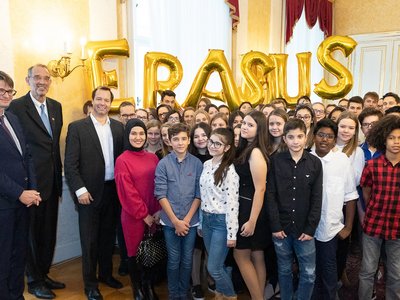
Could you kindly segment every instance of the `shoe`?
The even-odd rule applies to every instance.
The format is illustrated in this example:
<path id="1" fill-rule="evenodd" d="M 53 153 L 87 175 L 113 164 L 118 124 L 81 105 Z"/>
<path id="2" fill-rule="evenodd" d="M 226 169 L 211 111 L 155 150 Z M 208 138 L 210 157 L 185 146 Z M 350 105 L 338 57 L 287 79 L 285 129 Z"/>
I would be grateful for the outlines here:
<path id="1" fill-rule="evenodd" d="M 64 289 L 66 287 L 64 283 L 56 281 L 52 279 L 47 276 L 45 278 L 45 286 L 49 289 Z"/>
<path id="2" fill-rule="evenodd" d="M 129 274 L 128 265 L 128 260 L 126 259 L 121 259 L 120 264 L 118 270 L 118 274 L 121 276 L 127 276 Z"/>
<path id="3" fill-rule="evenodd" d="M 103 297 L 100 292 L 99 289 L 96 288 L 92 289 L 86 289 L 85 287 L 85 293 L 87 297 L 88 300 L 103 300 Z"/>
<path id="4" fill-rule="evenodd" d="M 210 292 L 215 294 L 216 290 L 216 288 L 215 283 L 208 283 L 208 289 Z"/>
<path id="5" fill-rule="evenodd" d="M 142 289 L 144 297 L 144 299 L 149 300 L 159 300 L 158 296 L 155 292 L 154 287 L 151 283 L 152 282 L 147 282 L 142 285 Z"/>
<path id="6" fill-rule="evenodd" d="M 123 284 L 119 281 L 113 277 L 112 276 L 106 279 L 101 277 L 98 278 L 99 282 L 101 282 L 107 285 L 112 288 L 119 289 L 123 287 Z"/>
<path id="7" fill-rule="evenodd" d="M 28 292 L 33 295 L 37 298 L 42 299 L 54 299 L 56 296 L 53 292 L 44 285 L 37 285 L 39 286 L 32 287 L 28 287 Z"/>
<path id="8" fill-rule="evenodd" d="M 194 300 L 204 300 L 204 295 L 201 285 L 196 285 L 192 287 L 192 295 Z"/>

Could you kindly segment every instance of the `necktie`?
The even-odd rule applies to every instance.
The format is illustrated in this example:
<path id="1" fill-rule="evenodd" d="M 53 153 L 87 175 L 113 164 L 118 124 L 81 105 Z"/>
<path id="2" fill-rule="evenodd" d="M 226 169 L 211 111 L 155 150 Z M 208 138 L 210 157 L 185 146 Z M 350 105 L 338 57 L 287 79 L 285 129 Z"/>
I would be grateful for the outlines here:
<path id="1" fill-rule="evenodd" d="M 43 104 L 42 103 L 40 107 L 41 111 L 40 116 L 43 122 L 43 123 L 51 137 L 52 137 L 52 132 L 48 116 L 46 114 L 45 109 L 45 105 Z"/>
<path id="2" fill-rule="evenodd" d="M 0 116 L 0 123 L 4 130 L 11 140 L 15 143 L 10 131 L 9 130 L 6 125 L 5 122 L 4 118 L 4 114 Z"/>

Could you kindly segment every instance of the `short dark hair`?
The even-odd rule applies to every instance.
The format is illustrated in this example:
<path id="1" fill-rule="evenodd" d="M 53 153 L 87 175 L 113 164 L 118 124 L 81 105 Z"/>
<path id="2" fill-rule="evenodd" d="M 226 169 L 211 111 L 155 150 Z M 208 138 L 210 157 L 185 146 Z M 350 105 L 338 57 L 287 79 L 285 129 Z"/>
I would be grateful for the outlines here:
<path id="1" fill-rule="evenodd" d="M 164 90 L 161 94 L 161 100 L 162 102 L 165 96 L 169 96 L 176 97 L 176 94 L 171 90 Z"/>
<path id="2" fill-rule="evenodd" d="M 385 111 L 385 115 L 387 115 L 391 113 L 400 113 L 400 106 L 396 105 L 397 106 L 394 106 L 390 108 Z"/>
<path id="3" fill-rule="evenodd" d="M 207 104 L 204 109 L 206 112 L 209 112 L 209 109 L 212 107 L 216 108 L 218 111 L 218 108 L 215 104 L 211 103 L 209 104 Z"/>
<path id="4" fill-rule="evenodd" d="M 378 122 L 372 127 L 366 139 L 368 144 L 374 147 L 378 150 L 382 152 L 386 152 L 386 140 L 389 135 L 393 130 L 400 129 L 400 117 L 392 115 L 385 116 Z"/>
<path id="5" fill-rule="evenodd" d="M 286 136 L 289 131 L 292 130 L 299 129 L 304 132 L 305 136 L 307 131 L 305 123 L 301 120 L 296 118 L 291 118 L 293 119 L 290 119 L 285 123 L 284 130 L 283 129 L 284 134 L 282 135 Z"/>
<path id="6" fill-rule="evenodd" d="M 383 113 L 379 110 L 374 108 L 365 108 L 360 114 L 358 117 L 360 124 L 362 124 L 365 118 L 371 116 L 378 116 L 379 120 L 380 119 L 383 117 Z"/>
<path id="7" fill-rule="evenodd" d="M 113 101 L 114 97 L 114 96 L 110 88 L 106 86 L 99 86 L 95 88 L 92 92 L 92 100 L 94 100 L 95 96 L 97 91 L 100 90 L 108 91 L 110 92 L 111 102 Z"/>
<path id="8" fill-rule="evenodd" d="M 324 118 L 317 122 L 316 126 L 314 128 L 314 136 L 316 135 L 318 131 L 322 128 L 331 128 L 334 133 L 336 139 L 338 132 L 338 127 L 336 123 L 330 119 L 328 119 Z"/>
<path id="9" fill-rule="evenodd" d="M 83 112 L 86 116 L 88 113 L 88 109 L 89 107 L 93 107 L 93 104 L 91 100 L 89 100 L 85 102 L 83 106 Z"/>
<path id="10" fill-rule="evenodd" d="M 2 71 L 0 71 L 0 80 L 4 81 L 6 84 L 12 88 L 14 88 L 14 83 L 11 77 L 12 76 L 10 76 L 6 73 Z"/>
<path id="11" fill-rule="evenodd" d="M 347 108 L 348 107 L 349 109 L 350 103 L 357 103 L 362 105 L 363 108 L 364 104 L 364 100 L 359 96 L 354 96 L 352 97 L 348 100 Z"/>
<path id="12" fill-rule="evenodd" d="M 119 113 L 122 107 L 131 106 L 135 107 L 134 104 L 128 101 L 125 101 L 121 102 L 121 103 L 118 108 Z"/>
<path id="13" fill-rule="evenodd" d="M 168 129 L 168 136 L 170 141 L 174 136 L 175 136 L 182 132 L 185 132 L 187 135 L 189 139 L 190 135 L 190 129 L 188 125 L 181 123 L 175 123 L 169 128 Z"/>
<path id="14" fill-rule="evenodd" d="M 387 97 L 393 97 L 396 101 L 396 103 L 400 103 L 400 98 L 397 94 L 392 92 L 387 92 L 389 93 L 384 94 L 382 98 L 383 99 Z"/>
<path id="15" fill-rule="evenodd" d="M 371 98 L 375 101 L 378 101 L 379 99 L 379 95 L 375 92 L 367 92 L 364 96 L 363 98 L 364 102 L 367 98 Z"/>

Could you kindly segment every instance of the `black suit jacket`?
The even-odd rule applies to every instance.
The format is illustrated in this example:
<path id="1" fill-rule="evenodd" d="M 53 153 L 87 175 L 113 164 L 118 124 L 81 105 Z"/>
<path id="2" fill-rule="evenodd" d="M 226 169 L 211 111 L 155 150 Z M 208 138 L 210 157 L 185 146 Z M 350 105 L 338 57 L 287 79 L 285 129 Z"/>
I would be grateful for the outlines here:
<path id="1" fill-rule="evenodd" d="M 23 205 L 19 200 L 19 197 L 25 189 L 36 189 L 36 183 L 34 173 L 33 164 L 30 153 L 25 141 L 22 128 L 16 116 L 8 112 L 4 112 L 13 129 L 19 141 L 22 151 L 22 156 L 16 145 L 7 135 L 4 129 L 0 125 L 0 209 L 4 209 L 17 208 Z"/>
<path id="2" fill-rule="evenodd" d="M 73 122 L 68 127 L 68 131 L 66 141 L 65 157 L 64 166 L 65 174 L 73 199 L 77 200 L 75 193 L 78 189 L 85 187 L 94 199 L 93 203 L 95 206 L 99 204 L 103 193 L 105 172 L 105 164 L 100 142 L 93 123 L 90 117 Z M 121 122 L 115 120 L 110 118 L 110 125 L 113 137 L 114 163 L 118 156 L 122 153 L 123 147 L 123 140 L 124 128 Z"/>
<path id="3" fill-rule="evenodd" d="M 29 92 L 24 96 L 12 101 L 8 110 L 13 113 L 19 118 L 25 134 L 26 141 L 29 146 L 34 164 L 38 187 L 38 190 L 41 194 L 42 200 L 45 201 L 50 198 L 54 186 L 59 197 L 62 193 L 62 167 L 59 142 L 63 123 L 62 114 L 62 108 L 60 103 L 47 97 L 46 101 L 53 138 L 49 135 L 35 107 Z"/>

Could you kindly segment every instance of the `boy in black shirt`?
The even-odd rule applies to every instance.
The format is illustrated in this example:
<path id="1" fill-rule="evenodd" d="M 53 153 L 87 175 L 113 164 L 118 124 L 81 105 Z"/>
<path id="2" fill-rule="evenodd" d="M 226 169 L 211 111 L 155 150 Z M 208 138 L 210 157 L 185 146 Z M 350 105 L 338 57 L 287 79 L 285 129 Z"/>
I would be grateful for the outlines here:
<path id="1" fill-rule="evenodd" d="M 281 299 L 292 299 L 294 294 L 292 280 L 292 265 L 295 253 L 298 259 L 300 271 L 300 276 L 297 294 L 297 300 L 311 299 L 315 278 L 315 245 L 313 236 L 320 220 L 322 197 L 322 167 L 320 159 L 303 150 L 306 143 L 306 128 L 304 122 L 298 119 L 291 119 L 285 124 L 283 139 L 289 150 L 278 153 L 271 158 L 267 187 L 268 194 L 267 199 L 269 215 L 274 244 L 278 260 L 278 270 L 281 295 Z"/>

